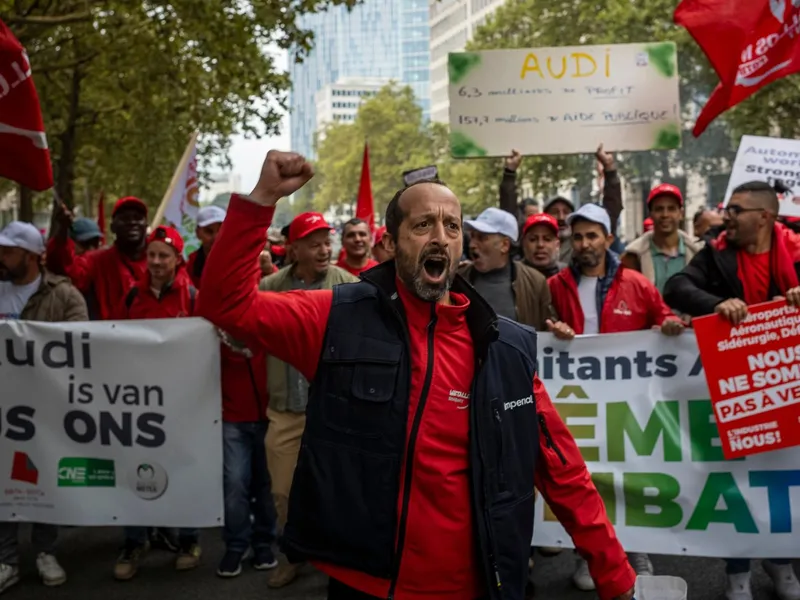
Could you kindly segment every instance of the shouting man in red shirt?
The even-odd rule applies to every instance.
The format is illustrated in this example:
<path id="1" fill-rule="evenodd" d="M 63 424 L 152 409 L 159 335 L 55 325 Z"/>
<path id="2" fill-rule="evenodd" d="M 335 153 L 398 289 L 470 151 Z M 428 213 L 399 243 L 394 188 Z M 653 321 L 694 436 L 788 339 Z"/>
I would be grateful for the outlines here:
<path id="1" fill-rule="evenodd" d="M 301 449 L 293 481 L 282 547 L 292 562 L 311 560 L 331 577 L 328 596 L 331 600 L 383 598 L 402 600 L 523 600 L 534 517 L 534 486 L 539 489 L 588 562 L 601 600 L 632 599 L 635 576 L 618 541 L 577 446 L 555 410 L 536 372 L 536 335 L 534 329 L 497 316 L 472 287 L 456 274 L 462 250 L 462 212 L 458 198 L 439 181 L 420 181 L 397 193 L 386 209 L 386 243 L 396 257 L 362 275 L 362 281 L 323 290 L 276 293 L 254 291 L 248 276 L 280 198 L 293 194 L 312 177 L 312 166 L 297 154 L 270 151 L 251 197 L 233 197 L 209 263 L 198 313 L 252 346 L 258 346 L 294 366 L 311 382 Z"/>

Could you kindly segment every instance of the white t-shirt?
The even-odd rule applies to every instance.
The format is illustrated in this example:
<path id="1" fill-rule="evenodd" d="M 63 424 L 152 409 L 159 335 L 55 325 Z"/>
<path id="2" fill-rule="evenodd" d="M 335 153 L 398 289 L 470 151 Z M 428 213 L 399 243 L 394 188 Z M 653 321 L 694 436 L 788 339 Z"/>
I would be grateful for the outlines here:
<path id="1" fill-rule="evenodd" d="M 41 275 L 32 282 L 22 285 L 16 285 L 8 281 L 0 281 L 0 320 L 4 319 L 15 320 L 19 319 L 22 312 L 31 297 L 38 289 L 41 283 Z"/>
<path id="2" fill-rule="evenodd" d="M 598 277 L 589 277 L 581 275 L 578 287 L 578 291 L 579 299 L 584 316 L 584 323 L 583 334 L 599 334 L 599 320 L 597 310 L 597 303 L 596 292 L 598 281 Z"/>

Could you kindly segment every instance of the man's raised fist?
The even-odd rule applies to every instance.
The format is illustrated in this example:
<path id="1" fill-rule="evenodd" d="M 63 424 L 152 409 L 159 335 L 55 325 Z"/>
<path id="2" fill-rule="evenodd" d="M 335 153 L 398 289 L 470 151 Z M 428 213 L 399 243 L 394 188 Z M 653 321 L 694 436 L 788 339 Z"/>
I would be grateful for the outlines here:
<path id="1" fill-rule="evenodd" d="M 313 167 L 301 154 L 272 150 L 269 151 L 263 164 L 258 182 L 250 195 L 250 199 L 263 206 L 275 206 L 280 198 L 291 195 L 298 190 L 313 177 Z"/>

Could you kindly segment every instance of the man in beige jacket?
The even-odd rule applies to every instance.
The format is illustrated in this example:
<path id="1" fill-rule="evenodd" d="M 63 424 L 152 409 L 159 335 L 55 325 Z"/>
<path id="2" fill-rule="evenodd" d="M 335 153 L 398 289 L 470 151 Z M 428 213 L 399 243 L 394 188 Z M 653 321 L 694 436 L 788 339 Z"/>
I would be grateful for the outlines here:
<path id="1" fill-rule="evenodd" d="M 42 266 L 45 245 L 41 233 L 30 223 L 15 221 L 7 225 L 0 233 L 0 320 L 21 320 L 51 322 L 88 321 L 88 310 L 83 296 L 71 283 L 68 278 L 49 273 Z M 36 556 L 37 571 L 44 584 L 50 587 L 64 584 L 67 576 L 55 557 L 55 548 L 59 530 L 57 525 L 34 523 L 32 527 L 31 540 Z M 19 582 L 18 523 L 5 522 L 0 524 L 0 593 Z"/>
<path id="2" fill-rule="evenodd" d="M 626 267 L 640 272 L 662 292 L 667 280 L 673 275 L 681 271 L 701 249 L 702 245 L 680 229 L 680 224 L 683 217 L 684 203 L 681 191 L 676 186 L 664 183 L 653 188 L 648 197 L 648 207 L 654 226 L 652 231 L 647 232 L 632 242 L 628 244 L 622 257 L 622 264 Z"/>
<path id="3" fill-rule="evenodd" d="M 266 413 L 269 421 L 266 439 L 267 462 L 271 478 L 279 531 L 285 526 L 288 512 L 288 500 L 305 424 L 305 411 L 308 398 L 308 383 L 296 369 L 270 355 L 267 359 L 268 385 L 270 402 Z M 330 289 L 335 285 L 358 281 L 357 277 L 338 267 L 331 264 L 331 228 L 320 213 L 304 213 L 294 218 L 289 227 L 288 241 L 295 261 L 289 266 L 261 280 L 259 289 L 263 291 L 280 291 Z M 283 564 L 272 573 L 268 583 L 269 587 L 278 588 L 286 586 L 296 578 L 299 565 Z"/>

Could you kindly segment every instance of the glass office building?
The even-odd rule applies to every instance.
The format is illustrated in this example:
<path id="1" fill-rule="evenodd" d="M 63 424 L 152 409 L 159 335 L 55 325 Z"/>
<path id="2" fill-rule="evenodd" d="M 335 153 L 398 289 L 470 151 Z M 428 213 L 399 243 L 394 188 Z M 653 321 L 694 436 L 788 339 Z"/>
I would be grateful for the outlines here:
<path id="1" fill-rule="evenodd" d="M 428 0 L 365 0 L 350 11 L 343 7 L 335 7 L 325 12 L 307 15 L 300 19 L 299 26 L 314 32 L 313 48 L 302 63 L 295 63 L 294 56 L 290 53 L 289 70 L 293 86 L 290 95 L 291 118 L 290 123 L 292 149 L 313 158 L 313 139 L 317 127 L 315 95 L 320 89 L 343 78 L 362 77 L 391 79 L 411 86 L 427 119 L 430 107 L 429 58 L 429 21 Z"/>

